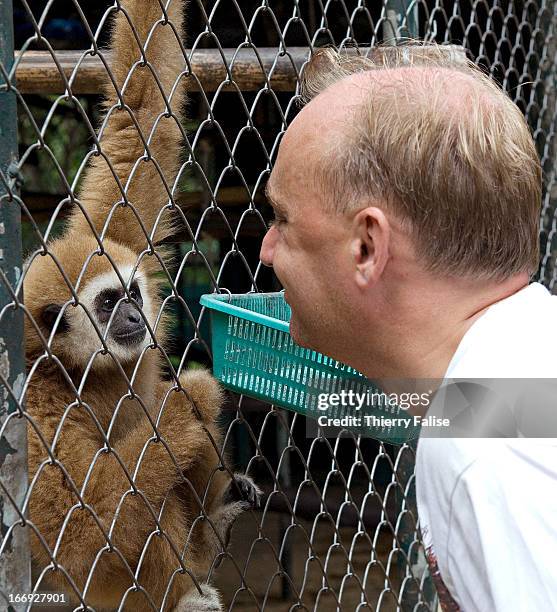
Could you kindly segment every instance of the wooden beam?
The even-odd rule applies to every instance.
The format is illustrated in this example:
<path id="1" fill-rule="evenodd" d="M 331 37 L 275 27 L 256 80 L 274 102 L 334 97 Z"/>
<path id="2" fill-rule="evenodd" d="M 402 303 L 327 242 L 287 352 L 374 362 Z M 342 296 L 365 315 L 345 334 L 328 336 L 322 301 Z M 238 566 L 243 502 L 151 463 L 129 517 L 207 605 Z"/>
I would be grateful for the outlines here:
<path id="1" fill-rule="evenodd" d="M 267 74 L 271 87 L 277 91 L 291 91 L 295 89 L 297 73 L 308 57 L 308 49 L 299 47 L 288 50 L 288 54 L 279 57 L 277 48 L 259 48 L 257 52 L 252 49 L 223 49 L 223 55 L 216 49 L 199 49 L 189 54 L 193 75 L 188 77 L 187 85 L 195 90 L 199 82 L 204 91 L 215 91 L 228 79 L 227 66 L 230 66 L 230 73 L 235 84 L 241 91 L 257 91 L 265 85 Z M 97 94 L 109 80 L 107 70 L 99 56 L 82 58 L 84 51 L 56 51 L 56 56 L 59 68 L 48 51 L 27 51 L 22 55 L 16 74 L 18 89 L 23 93 L 60 94 L 64 92 L 64 82 L 60 75 L 60 68 L 69 80 L 79 62 L 82 60 L 75 73 L 72 89 L 73 94 Z M 103 55 L 109 66 L 112 58 L 111 51 L 104 51 Z M 229 91 L 234 86 L 228 86 Z"/>
<path id="2" fill-rule="evenodd" d="M 235 87 L 242 91 L 257 91 L 264 87 L 267 81 L 274 91 L 294 91 L 299 73 L 309 54 L 308 47 L 292 47 L 280 57 L 277 48 L 262 48 L 224 49 L 222 53 L 217 49 L 199 49 L 187 52 L 191 63 L 192 75 L 188 77 L 188 85 L 193 91 L 200 87 L 207 92 L 214 92 L 229 79 L 228 67 L 234 85 L 225 85 L 226 89 L 231 90 Z M 17 85 L 20 92 L 35 94 L 64 94 L 65 87 L 61 72 L 69 79 L 73 75 L 71 89 L 73 94 L 98 94 L 108 81 L 107 70 L 99 57 L 83 56 L 85 52 L 61 50 L 56 52 L 56 63 L 49 51 L 35 51 L 15 52 L 18 63 L 16 74 Z M 419 63 L 421 58 L 429 56 L 432 50 L 437 54 L 440 50 L 458 64 L 466 58 L 464 48 L 456 46 L 431 47 L 425 46 L 379 47 L 368 51 L 370 56 L 379 63 L 393 54 L 398 54 L 405 61 Z M 103 51 L 103 55 L 109 66 L 111 61 L 111 51 Z M 356 49 L 349 49 L 347 53 L 356 53 Z"/>
<path id="3" fill-rule="evenodd" d="M 24 192 L 22 196 L 25 205 L 34 218 L 40 214 L 45 214 L 49 217 L 62 200 L 68 197 L 64 194 L 52 194 L 32 192 Z M 223 208 L 246 208 L 250 202 L 246 190 L 242 187 L 221 187 L 216 197 L 217 205 Z M 208 199 L 207 193 L 200 191 L 192 192 L 180 192 L 177 196 L 177 202 L 179 206 L 187 211 L 192 209 L 198 211 L 204 207 L 202 203 Z M 263 190 L 259 190 L 254 199 L 254 203 L 258 205 L 263 205 L 266 201 Z M 61 216 L 66 215 L 70 209 L 69 202 L 64 208 Z"/>

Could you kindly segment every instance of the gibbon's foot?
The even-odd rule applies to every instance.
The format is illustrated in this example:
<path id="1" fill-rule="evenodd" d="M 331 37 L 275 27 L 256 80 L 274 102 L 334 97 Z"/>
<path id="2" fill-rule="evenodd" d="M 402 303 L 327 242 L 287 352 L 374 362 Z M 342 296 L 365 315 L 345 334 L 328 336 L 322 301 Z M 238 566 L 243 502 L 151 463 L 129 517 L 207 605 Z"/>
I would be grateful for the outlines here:
<path id="1" fill-rule="evenodd" d="M 223 612 L 224 608 L 221 601 L 220 595 L 216 588 L 208 584 L 202 584 L 201 587 L 203 594 L 201 595 L 195 586 L 191 589 L 182 597 L 174 608 L 174 612 Z"/>
<path id="2" fill-rule="evenodd" d="M 250 477 L 240 473 L 236 473 L 233 480 L 229 484 L 223 495 L 223 504 L 228 504 L 237 502 L 241 502 L 245 509 L 257 509 L 260 507 L 262 492 Z"/>

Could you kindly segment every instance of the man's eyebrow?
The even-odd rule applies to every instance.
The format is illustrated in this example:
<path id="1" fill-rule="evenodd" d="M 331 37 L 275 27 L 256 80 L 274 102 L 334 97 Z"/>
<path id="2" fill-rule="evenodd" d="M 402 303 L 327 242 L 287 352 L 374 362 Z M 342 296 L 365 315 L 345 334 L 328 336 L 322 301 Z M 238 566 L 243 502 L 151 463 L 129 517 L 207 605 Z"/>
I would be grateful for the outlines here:
<path id="1" fill-rule="evenodd" d="M 277 212 L 285 213 L 284 209 L 281 205 L 273 196 L 271 192 L 271 188 L 269 187 L 269 183 L 267 183 L 265 187 L 265 195 L 268 200 L 272 205 L 273 209 Z"/>

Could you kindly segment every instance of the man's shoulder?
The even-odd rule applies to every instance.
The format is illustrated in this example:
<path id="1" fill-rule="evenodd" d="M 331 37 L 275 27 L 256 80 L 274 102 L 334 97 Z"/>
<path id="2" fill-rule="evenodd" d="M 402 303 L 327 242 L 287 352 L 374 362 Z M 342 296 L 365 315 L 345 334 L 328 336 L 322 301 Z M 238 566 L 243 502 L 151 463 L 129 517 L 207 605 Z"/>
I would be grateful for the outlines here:
<path id="1" fill-rule="evenodd" d="M 557 378 L 557 361 L 554 357 L 554 347 L 557 343 L 557 296 L 551 295 L 547 289 L 538 283 L 533 283 L 515 294 L 491 306 L 481 318 L 477 320 L 464 336 L 449 366 L 446 376 L 452 378 L 484 378 L 488 377 L 509 378 L 513 377 L 532 378 Z"/>
<path id="2" fill-rule="evenodd" d="M 487 439 L 469 438 L 421 438 L 418 444 L 417 463 L 439 485 L 442 480 L 451 491 L 458 480 L 465 485 L 481 483 L 484 487 L 490 487 L 497 483 L 518 483 L 521 476 L 531 475 L 540 471 L 557 483 L 557 439 L 539 438 Z M 478 472 L 482 473 L 481 478 L 477 478 Z"/>

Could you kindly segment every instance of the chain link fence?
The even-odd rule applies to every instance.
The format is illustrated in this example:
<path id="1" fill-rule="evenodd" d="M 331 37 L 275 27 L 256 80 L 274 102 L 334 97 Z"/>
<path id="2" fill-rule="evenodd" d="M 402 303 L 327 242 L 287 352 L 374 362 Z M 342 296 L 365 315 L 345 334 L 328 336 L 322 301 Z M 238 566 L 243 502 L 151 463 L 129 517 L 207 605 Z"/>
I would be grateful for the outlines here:
<path id="1" fill-rule="evenodd" d="M 180 608 L 175 595 L 213 583 L 222 595 L 224 610 L 435 610 L 437 603 L 421 545 L 414 495 L 413 445 L 393 446 L 345 432 L 336 439 L 307 439 L 304 417 L 249 398 L 229 394 L 218 417 L 211 416 L 210 391 L 186 373 L 211 364 L 210 329 L 199 295 L 224 290 L 234 293 L 278 290 L 273 274 L 261 266 L 257 254 L 271 214 L 263 192 L 282 135 L 296 113 L 299 75 L 312 49 L 330 44 L 352 53 L 370 53 L 377 44 L 397 45 L 407 38 L 462 46 L 515 100 L 530 124 L 544 171 L 539 279 L 553 291 L 556 285 L 557 221 L 556 142 L 557 18 L 555 1 L 305 0 L 190 0 L 182 33 L 177 0 L 106 1 L 0 0 L 0 529 L 0 582 L 3 609 L 166 609 L 203 610 L 200 603 Z M 245 511 L 235 517 L 229 542 L 219 523 L 220 484 L 236 474 L 248 474 L 262 491 L 259 507 L 251 480 L 235 479 L 242 487 L 224 492 Z M 109 333 L 121 323 L 118 313 L 127 312 L 123 337 L 146 327 L 145 338 L 134 353 L 131 341 L 114 342 Z M 164 418 L 185 407 L 192 411 L 176 433 Z M 99 277 L 116 291 L 95 302 Z M 181 88 L 188 90 L 185 112 L 181 108 Z M 186 61 L 178 70 L 172 57 Z M 178 466 L 183 476 L 172 481 Z"/>

